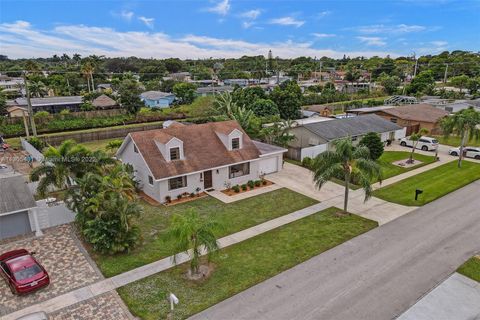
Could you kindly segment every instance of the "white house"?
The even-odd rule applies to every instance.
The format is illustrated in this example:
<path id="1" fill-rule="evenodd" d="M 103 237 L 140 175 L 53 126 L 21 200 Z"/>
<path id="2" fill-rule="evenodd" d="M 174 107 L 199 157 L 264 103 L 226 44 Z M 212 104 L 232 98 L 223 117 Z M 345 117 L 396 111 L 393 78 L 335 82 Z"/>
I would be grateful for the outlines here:
<path id="1" fill-rule="evenodd" d="M 173 199 L 181 194 L 213 189 L 222 190 L 230 186 L 243 184 L 250 180 L 257 180 L 261 175 L 276 172 L 282 168 L 283 160 L 283 153 L 288 150 L 282 148 L 251 140 L 236 121 L 224 121 L 194 125 L 186 125 L 174 122 L 168 128 L 130 133 L 125 139 L 117 153 L 118 158 L 134 167 L 136 179 L 140 182 L 140 187 L 147 195 L 161 203 L 165 202 L 167 196 Z"/>

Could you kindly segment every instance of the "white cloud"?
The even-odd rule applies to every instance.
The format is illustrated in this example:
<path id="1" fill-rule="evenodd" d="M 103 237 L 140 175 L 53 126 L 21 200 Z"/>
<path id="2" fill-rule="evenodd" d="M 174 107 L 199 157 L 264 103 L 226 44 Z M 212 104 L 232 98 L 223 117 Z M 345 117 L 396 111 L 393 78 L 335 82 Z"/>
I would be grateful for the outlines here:
<path id="1" fill-rule="evenodd" d="M 258 18 L 260 16 L 261 12 L 261 10 L 259 9 L 254 9 L 252 10 L 251 10 L 244 12 L 240 14 L 240 17 L 254 20 Z"/>
<path id="2" fill-rule="evenodd" d="M 214 6 L 206 9 L 209 12 L 215 13 L 223 16 L 227 15 L 229 11 L 231 6 L 229 2 L 229 0 L 224 0 L 219 2 Z"/>
<path id="3" fill-rule="evenodd" d="M 448 42 L 446 41 L 431 41 L 430 43 L 435 46 L 438 47 L 444 47 L 448 45 Z"/>
<path id="4" fill-rule="evenodd" d="M 336 35 L 335 34 L 319 33 L 312 33 L 312 34 L 314 37 L 319 39 L 326 38 L 336 37 Z"/>
<path id="5" fill-rule="evenodd" d="M 152 18 L 149 18 L 142 16 L 141 15 L 138 19 L 144 23 L 147 27 L 152 28 L 153 28 L 154 24 L 154 20 L 156 19 Z"/>
<path id="6" fill-rule="evenodd" d="M 376 24 L 378 25 L 361 26 L 353 28 L 349 28 L 357 31 L 361 33 L 371 34 L 390 33 L 406 33 L 419 32 L 427 30 L 427 27 L 418 25 L 405 25 L 407 24 L 390 25 Z"/>
<path id="7" fill-rule="evenodd" d="M 361 42 L 371 46 L 382 46 L 386 45 L 386 42 L 384 40 L 384 38 L 378 37 L 368 37 L 360 36 L 356 38 L 361 41 Z"/>
<path id="8" fill-rule="evenodd" d="M 247 29 L 254 25 L 256 23 L 252 21 L 243 21 L 242 23 L 242 27 L 245 29 Z"/>
<path id="9" fill-rule="evenodd" d="M 327 16 L 331 14 L 332 12 L 327 10 L 326 11 L 322 11 L 317 14 L 317 18 L 322 18 Z"/>
<path id="10" fill-rule="evenodd" d="M 121 12 L 120 15 L 124 20 L 131 21 L 134 15 L 134 12 L 130 11 L 125 11 L 125 10 Z"/>
<path id="11" fill-rule="evenodd" d="M 400 55 L 394 52 L 372 50 L 360 51 L 337 51 L 327 48 L 314 48 L 312 42 L 296 42 L 289 40 L 281 42 L 250 42 L 241 40 L 216 38 L 198 35 L 189 35 L 179 38 L 174 38 L 165 33 L 157 32 L 148 32 L 120 31 L 110 28 L 79 25 L 60 25 L 51 30 L 40 30 L 36 29 L 26 21 L 19 21 L 12 23 L 0 23 L 0 41 L 2 45 L 2 53 L 12 58 L 49 57 L 55 54 L 66 53 L 70 55 L 78 53 L 84 56 L 93 54 L 111 57 L 120 57 L 135 56 L 143 58 L 160 58 L 177 57 L 182 59 L 209 58 L 236 58 L 246 55 L 266 55 L 270 49 L 278 56 L 286 58 L 305 56 L 324 56 L 341 58 L 344 54 L 352 57 L 359 56 L 385 56 L 389 54 L 394 57 Z"/>
<path id="12" fill-rule="evenodd" d="M 288 16 L 286 17 L 284 17 L 272 19 L 269 21 L 272 25 L 273 24 L 288 26 L 294 26 L 298 28 L 298 27 L 302 26 L 305 22 L 305 21 L 295 19 L 295 18 Z"/>

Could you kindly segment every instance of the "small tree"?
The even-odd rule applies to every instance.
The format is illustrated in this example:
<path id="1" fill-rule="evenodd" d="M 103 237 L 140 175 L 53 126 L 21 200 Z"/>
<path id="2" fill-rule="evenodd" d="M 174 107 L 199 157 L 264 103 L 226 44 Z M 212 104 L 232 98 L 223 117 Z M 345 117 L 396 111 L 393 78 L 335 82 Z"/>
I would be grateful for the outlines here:
<path id="1" fill-rule="evenodd" d="M 184 214 L 180 215 L 177 214 L 173 216 L 172 223 L 167 234 L 175 240 L 175 252 L 184 252 L 190 255 L 191 259 L 190 268 L 191 274 L 198 274 L 200 263 L 200 257 L 202 254 L 202 250 L 206 250 L 209 262 L 214 252 L 219 249 L 219 246 L 215 234 L 216 230 L 219 228 L 219 224 L 214 220 L 203 220 L 193 208 L 189 208 Z M 177 255 L 174 255 L 174 263 L 176 263 Z"/>
<path id="2" fill-rule="evenodd" d="M 361 146 L 365 146 L 369 149 L 370 153 L 370 157 L 372 160 L 376 160 L 380 158 L 384 151 L 384 144 L 381 140 L 380 136 L 376 133 L 375 132 L 372 132 L 368 133 L 360 140 L 359 145 Z"/>
<path id="3" fill-rule="evenodd" d="M 451 77 L 449 80 L 452 85 L 460 89 L 460 91 L 461 93 L 466 86 L 467 88 L 468 83 L 470 79 L 468 76 L 464 75 L 460 75 L 460 76 Z"/>
<path id="4" fill-rule="evenodd" d="M 176 83 L 173 87 L 173 92 L 178 99 L 179 99 L 182 104 L 189 104 L 193 102 L 195 98 L 195 95 L 196 87 L 194 84 L 190 83 L 180 82 L 181 83 Z"/>
<path id="5" fill-rule="evenodd" d="M 259 99 L 255 101 L 251 107 L 256 116 L 260 117 L 264 117 L 273 116 L 279 115 L 279 111 L 278 107 L 272 100 L 268 99 Z"/>
<path id="6" fill-rule="evenodd" d="M 371 160 L 368 148 L 363 146 L 355 147 L 353 146 L 351 138 L 346 138 L 335 141 L 335 151 L 326 151 L 318 155 L 313 162 L 312 167 L 314 174 L 314 182 L 319 189 L 332 178 L 340 176 L 344 177 L 345 188 L 344 201 L 344 212 L 347 212 L 348 205 L 349 189 L 350 182 L 352 175 L 359 182 L 365 193 L 365 202 L 371 197 L 373 191 L 371 185 L 373 180 L 378 179 L 381 183 L 381 168 L 375 161 Z"/>
<path id="7" fill-rule="evenodd" d="M 141 108 L 145 106 L 141 100 L 139 96 L 141 91 L 138 83 L 134 80 L 127 79 L 122 81 L 119 89 L 120 101 L 121 106 L 125 108 L 129 114 L 136 114 Z"/>
<path id="8" fill-rule="evenodd" d="M 407 163 L 412 163 L 414 162 L 413 157 L 420 138 L 425 135 L 430 131 L 426 130 L 428 129 L 422 128 L 417 132 L 412 134 L 409 139 L 414 142 L 413 145 L 412 150 L 410 154 L 409 161 L 408 159 Z"/>

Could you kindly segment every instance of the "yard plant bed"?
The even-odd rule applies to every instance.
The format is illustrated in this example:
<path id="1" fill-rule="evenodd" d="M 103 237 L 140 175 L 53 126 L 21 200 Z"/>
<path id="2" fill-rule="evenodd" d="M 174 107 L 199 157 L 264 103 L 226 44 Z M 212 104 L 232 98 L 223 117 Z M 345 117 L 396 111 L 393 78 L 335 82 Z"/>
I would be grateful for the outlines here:
<path id="1" fill-rule="evenodd" d="M 457 167 L 457 161 L 453 161 L 398 182 L 375 191 L 373 195 L 384 200 L 408 206 L 420 206 L 437 199 L 466 185 L 480 178 L 480 164 L 467 161 L 463 161 L 461 169 Z M 419 198 L 416 202 L 414 198 L 416 189 L 423 189 L 423 194 L 419 195 Z"/>
<path id="2" fill-rule="evenodd" d="M 269 186 L 274 184 L 274 183 L 270 181 L 265 179 L 263 183 L 261 181 L 259 185 L 255 185 L 253 188 L 249 186 L 246 183 L 246 190 L 245 190 L 240 186 L 238 185 L 228 189 L 222 190 L 221 192 L 229 196 L 233 196 L 236 195 L 250 191 L 257 189 L 258 189 Z M 261 180 L 256 180 L 259 181 Z M 236 189 L 237 191 L 234 190 Z"/>
<path id="3" fill-rule="evenodd" d="M 194 194 L 193 196 L 188 194 L 184 195 L 180 198 L 173 199 L 169 202 L 164 203 L 165 206 L 170 206 L 177 205 L 179 204 L 188 202 L 202 198 L 207 196 L 208 195 L 204 192 L 200 192 L 202 193 Z"/>
<path id="4" fill-rule="evenodd" d="M 329 249 L 372 229 L 378 226 L 376 222 L 354 215 L 337 216 L 338 208 L 330 208 L 315 214 L 221 250 L 212 261 L 215 267 L 213 272 L 207 280 L 199 282 L 193 282 L 185 279 L 185 273 L 189 264 L 184 264 L 123 287 L 118 290 L 122 298 L 134 315 L 144 319 L 165 319 L 169 309 L 169 305 L 165 298 L 169 292 L 173 292 L 181 301 L 175 308 L 175 319 L 184 319 L 236 294 Z"/>
<path id="5" fill-rule="evenodd" d="M 91 253 L 100 269 L 107 278 L 166 257 L 176 253 L 173 249 L 175 245 L 171 239 L 167 239 L 166 234 L 173 214 L 183 214 L 189 208 L 194 208 L 201 216 L 216 219 L 222 224 L 222 232 L 218 236 L 220 237 L 237 232 L 264 222 L 318 203 L 318 201 L 282 187 L 282 189 L 277 190 L 246 199 L 230 204 L 226 204 L 212 197 L 207 197 L 174 206 L 153 206 L 143 201 L 141 202 L 144 212 L 138 220 L 138 224 L 141 232 L 142 241 L 136 248 L 128 253 L 110 256 Z"/>
<path id="6" fill-rule="evenodd" d="M 474 256 L 463 264 L 463 265 L 459 267 L 458 272 L 470 278 L 479 282 L 480 282 L 480 256 Z"/>
<path id="7" fill-rule="evenodd" d="M 382 177 L 384 180 L 392 177 L 426 165 L 435 162 L 434 155 L 430 156 L 421 154 L 414 153 L 413 159 L 422 162 L 414 166 L 407 167 L 403 167 L 393 164 L 393 162 L 409 159 L 411 152 L 399 151 L 385 151 L 382 155 L 377 161 L 380 165 L 382 169 Z"/>

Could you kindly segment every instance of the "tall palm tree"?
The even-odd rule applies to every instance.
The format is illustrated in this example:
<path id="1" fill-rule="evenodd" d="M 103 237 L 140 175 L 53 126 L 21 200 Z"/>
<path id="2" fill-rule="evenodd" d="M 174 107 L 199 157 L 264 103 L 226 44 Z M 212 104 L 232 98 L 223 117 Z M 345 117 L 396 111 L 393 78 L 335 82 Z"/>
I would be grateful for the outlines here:
<path id="1" fill-rule="evenodd" d="M 324 184 L 333 178 L 338 177 L 343 177 L 345 185 L 344 204 L 344 211 L 346 214 L 348 207 L 349 185 L 353 176 L 359 182 L 365 193 L 365 202 L 370 198 L 373 191 L 371 186 L 372 182 L 377 179 L 381 182 L 381 168 L 376 162 L 370 159 L 370 153 L 368 148 L 364 146 L 353 147 L 351 137 L 334 141 L 335 151 L 326 151 L 318 155 L 314 160 L 312 165 L 312 169 L 314 173 L 314 182 L 320 190 Z"/>
<path id="2" fill-rule="evenodd" d="M 47 93 L 48 90 L 44 83 L 41 81 L 31 81 L 29 85 L 29 89 L 31 96 L 40 97 L 44 97 Z"/>
<path id="3" fill-rule="evenodd" d="M 467 136 L 469 140 L 474 139 L 478 141 L 480 138 L 480 113 L 471 107 L 471 108 L 462 110 L 453 114 L 452 116 L 443 119 L 441 124 L 444 135 L 447 138 L 453 133 L 461 137 L 460 152 L 458 162 L 458 166 L 460 169 L 463 156 L 463 152 L 465 145 Z"/>
<path id="4" fill-rule="evenodd" d="M 172 223 L 167 234 L 175 240 L 175 251 L 189 253 L 191 258 L 190 268 L 191 274 L 198 274 L 202 249 L 207 250 L 209 262 L 213 254 L 219 247 L 215 234 L 219 227 L 218 222 L 210 219 L 206 220 L 202 219 L 196 211 L 192 208 L 191 208 L 181 215 L 177 214 L 173 216 Z M 176 255 L 174 255 L 174 263 L 176 263 Z"/>
<path id="5" fill-rule="evenodd" d="M 72 184 L 73 178 L 79 177 L 92 170 L 96 164 L 85 160 L 91 156 L 91 152 L 82 145 L 78 145 L 72 140 L 65 140 L 58 148 L 51 146 L 44 152 L 44 159 L 40 165 L 32 170 L 30 174 L 31 181 L 39 181 L 37 192 L 44 197 L 49 187 L 54 187 L 60 189 L 68 189 Z"/>
<path id="6" fill-rule="evenodd" d="M 82 65 L 81 70 L 82 72 L 87 81 L 87 85 L 89 93 L 92 91 L 94 91 L 93 74 L 94 70 L 94 65 L 89 61 L 87 61 Z M 90 83 L 91 80 L 91 85 Z"/>

